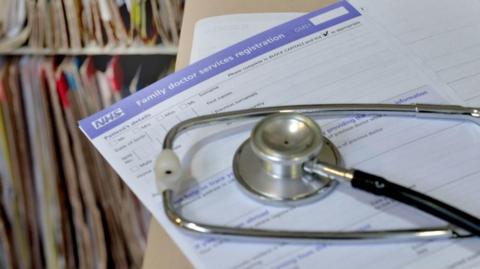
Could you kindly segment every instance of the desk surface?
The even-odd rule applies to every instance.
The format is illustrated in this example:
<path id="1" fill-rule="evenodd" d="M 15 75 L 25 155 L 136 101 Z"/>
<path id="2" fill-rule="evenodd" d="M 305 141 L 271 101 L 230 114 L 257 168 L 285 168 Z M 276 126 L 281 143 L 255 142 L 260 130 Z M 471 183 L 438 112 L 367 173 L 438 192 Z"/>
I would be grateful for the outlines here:
<path id="1" fill-rule="evenodd" d="M 298 0 L 294 1 L 290 0 L 204 0 L 200 1 L 192 0 L 186 2 L 179 46 L 176 63 L 176 69 L 178 70 L 188 65 L 194 28 L 196 21 L 206 17 L 237 13 L 272 12 L 308 12 L 329 4 L 335 2 L 335 0 Z M 147 269 L 152 268 L 175 268 L 180 269 L 193 267 L 164 230 L 157 221 L 152 220 L 149 231 L 147 248 L 145 254 L 143 268 Z"/>

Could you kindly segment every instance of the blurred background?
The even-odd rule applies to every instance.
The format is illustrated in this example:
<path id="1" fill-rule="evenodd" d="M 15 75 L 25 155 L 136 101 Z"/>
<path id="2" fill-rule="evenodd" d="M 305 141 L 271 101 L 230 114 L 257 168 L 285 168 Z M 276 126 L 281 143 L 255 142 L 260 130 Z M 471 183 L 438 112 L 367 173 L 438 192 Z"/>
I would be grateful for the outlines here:
<path id="1" fill-rule="evenodd" d="M 150 215 L 83 135 L 76 124 L 78 120 L 104 108 L 172 72 L 184 4 L 182 0 L 0 0 L 0 268 L 141 268 Z"/>

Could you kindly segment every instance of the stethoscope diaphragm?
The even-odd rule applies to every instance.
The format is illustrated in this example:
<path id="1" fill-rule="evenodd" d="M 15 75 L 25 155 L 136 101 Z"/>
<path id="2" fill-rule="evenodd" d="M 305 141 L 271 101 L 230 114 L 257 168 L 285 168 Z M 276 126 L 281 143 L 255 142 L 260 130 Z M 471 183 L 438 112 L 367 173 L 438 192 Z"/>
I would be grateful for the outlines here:
<path id="1" fill-rule="evenodd" d="M 260 201 L 268 204 L 286 206 L 294 206 L 315 201 L 327 195 L 337 184 L 334 179 L 305 171 L 304 166 L 305 162 L 313 162 L 318 161 L 338 166 L 342 165 L 342 160 L 340 154 L 333 143 L 323 136 L 320 128 L 314 120 L 307 116 L 297 113 L 282 113 L 271 115 L 260 121 L 252 131 L 251 135 L 236 151 L 233 161 L 233 171 L 237 181 L 246 194 Z"/>

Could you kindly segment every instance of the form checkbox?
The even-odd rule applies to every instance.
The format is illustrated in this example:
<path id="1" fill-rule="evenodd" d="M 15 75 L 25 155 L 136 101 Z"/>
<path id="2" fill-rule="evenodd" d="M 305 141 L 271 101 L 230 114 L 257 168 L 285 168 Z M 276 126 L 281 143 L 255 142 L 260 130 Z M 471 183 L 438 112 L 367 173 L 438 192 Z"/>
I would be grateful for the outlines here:
<path id="1" fill-rule="evenodd" d="M 118 141 L 114 139 L 114 140 L 109 141 L 109 145 L 112 146 L 116 146 L 118 143 Z"/>
<path id="2" fill-rule="evenodd" d="M 137 165 L 130 168 L 131 173 L 132 172 L 136 172 L 141 168 Z"/>
<path id="3" fill-rule="evenodd" d="M 165 117 L 161 114 L 156 116 L 155 115 L 155 119 L 158 121 L 162 121 L 164 118 Z"/>

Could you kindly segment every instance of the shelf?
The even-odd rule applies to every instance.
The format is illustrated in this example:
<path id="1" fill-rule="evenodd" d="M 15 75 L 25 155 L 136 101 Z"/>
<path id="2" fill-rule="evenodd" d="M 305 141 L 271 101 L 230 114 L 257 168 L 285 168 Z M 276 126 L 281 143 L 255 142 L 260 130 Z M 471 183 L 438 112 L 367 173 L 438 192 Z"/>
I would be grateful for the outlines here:
<path id="1" fill-rule="evenodd" d="M 177 51 L 177 48 L 173 46 L 163 45 L 156 45 L 158 46 L 126 47 L 87 47 L 79 49 L 42 49 L 26 47 L 23 47 L 9 51 L 0 51 L 0 55 L 151 55 L 155 54 L 172 55 L 176 55 Z"/>

